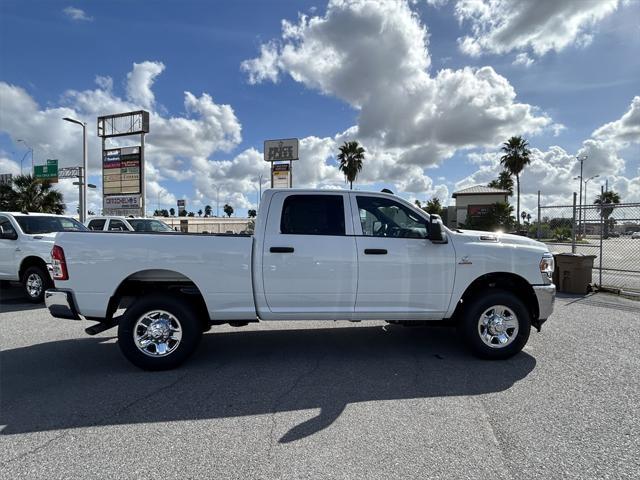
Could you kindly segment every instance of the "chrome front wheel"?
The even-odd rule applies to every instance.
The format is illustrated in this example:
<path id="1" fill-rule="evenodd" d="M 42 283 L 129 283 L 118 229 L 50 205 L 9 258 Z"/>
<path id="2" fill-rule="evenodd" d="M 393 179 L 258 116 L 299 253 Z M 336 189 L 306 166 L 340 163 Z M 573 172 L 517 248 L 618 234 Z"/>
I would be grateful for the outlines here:
<path id="1" fill-rule="evenodd" d="M 134 341 L 139 350 L 146 355 L 154 357 L 160 357 L 169 355 L 178 348 L 182 339 L 182 327 L 177 317 L 167 311 L 161 310 L 153 310 L 142 315 L 137 321 L 134 327 L 133 332 Z"/>
<path id="2" fill-rule="evenodd" d="M 495 305 L 488 308 L 483 312 L 478 320 L 478 332 L 483 343 L 492 348 L 503 348 L 511 344 L 518 335 L 519 327 L 518 317 L 512 309 L 504 305 Z"/>

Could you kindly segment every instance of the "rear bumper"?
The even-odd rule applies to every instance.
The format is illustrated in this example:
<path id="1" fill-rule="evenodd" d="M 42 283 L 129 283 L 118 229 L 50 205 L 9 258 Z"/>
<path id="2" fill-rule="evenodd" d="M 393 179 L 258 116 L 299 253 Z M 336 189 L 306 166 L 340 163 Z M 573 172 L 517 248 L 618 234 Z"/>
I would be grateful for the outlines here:
<path id="1" fill-rule="evenodd" d="M 534 291 L 537 298 L 539 310 L 539 320 L 544 321 L 552 314 L 554 306 L 556 291 L 555 285 L 552 284 L 548 285 L 541 285 L 533 286 Z"/>
<path id="2" fill-rule="evenodd" d="M 71 292 L 54 289 L 50 289 L 45 292 L 45 304 L 52 316 L 58 318 L 74 320 L 82 320 L 78 314 L 73 297 Z"/>

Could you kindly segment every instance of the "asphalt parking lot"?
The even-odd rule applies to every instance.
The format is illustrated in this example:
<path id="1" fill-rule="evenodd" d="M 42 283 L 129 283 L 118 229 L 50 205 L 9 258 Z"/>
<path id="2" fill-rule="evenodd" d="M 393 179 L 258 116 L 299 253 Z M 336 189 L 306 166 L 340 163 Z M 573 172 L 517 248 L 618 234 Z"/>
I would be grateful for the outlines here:
<path id="1" fill-rule="evenodd" d="M 44 308 L 29 306 L 5 290 L 0 308 L 1 348 L 0 472 L 5 479 L 32 478 L 292 478 L 469 479 L 640 478 L 640 303 L 602 294 L 558 299 L 554 316 L 516 358 L 502 362 L 480 361 L 468 355 L 450 328 L 406 328 L 374 323 L 283 322 L 240 328 L 216 327 L 205 336 L 197 354 L 178 371 L 150 373 L 137 370 L 120 355 L 112 330 L 91 338 L 82 331 L 90 323 L 54 320 Z"/>

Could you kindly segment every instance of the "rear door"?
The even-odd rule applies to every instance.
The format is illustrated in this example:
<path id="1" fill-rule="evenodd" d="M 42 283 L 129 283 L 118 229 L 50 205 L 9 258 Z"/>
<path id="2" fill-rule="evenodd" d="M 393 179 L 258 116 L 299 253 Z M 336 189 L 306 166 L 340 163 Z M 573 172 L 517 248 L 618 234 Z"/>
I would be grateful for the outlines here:
<path id="1" fill-rule="evenodd" d="M 355 225 L 358 262 L 358 289 L 354 317 L 362 319 L 408 320 L 441 319 L 447 310 L 454 282 L 455 262 L 454 250 L 450 243 L 435 244 L 427 239 L 428 223 L 426 216 L 409 206 L 385 195 L 352 193 L 351 201 Z"/>
<path id="2" fill-rule="evenodd" d="M 269 208 L 262 254 L 263 258 L 262 270 L 265 298 L 269 311 L 279 318 L 302 319 L 350 319 L 354 309 L 357 279 L 357 261 L 353 228 L 348 208 L 349 198 L 347 193 L 316 192 L 312 194 L 289 192 L 275 193 Z"/>

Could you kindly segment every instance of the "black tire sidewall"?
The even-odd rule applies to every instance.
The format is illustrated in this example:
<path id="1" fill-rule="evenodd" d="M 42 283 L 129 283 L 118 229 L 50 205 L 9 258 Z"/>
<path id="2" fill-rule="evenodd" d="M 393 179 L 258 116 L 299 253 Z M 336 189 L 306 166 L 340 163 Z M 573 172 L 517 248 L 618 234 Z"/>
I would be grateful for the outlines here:
<path id="1" fill-rule="evenodd" d="M 143 297 L 137 301 L 128 309 L 120 320 L 118 326 L 118 344 L 125 357 L 139 368 L 146 370 L 166 370 L 175 368 L 183 363 L 195 350 L 202 336 L 202 325 L 193 310 L 183 298 L 176 298 L 154 294 Z M 152 310 L 164 310 L 174 315 L 180 323 L 182 331 L 181 341 L 176 350 L 167 356 L 159 357 L 152 357 L 141 352 L 135 344 L 133 336 L 133 330 L 138 319 L 143 315 Z"/>
<path id="2" fill-rule="evenodd" d="M 45 269 L 39 266 L 32 266 L 27 268 L 23 274 L 21 283 L 23 288 L 24 293 L 29 301 L 33 303 L 42 303 L 44 300 L 44 294 L 47 289 L 52 287 L 53 282 L 52 282 L 48 273 Z M 38 297 L 32 297 L 28 292 L 26 283 L 30 275 L 34 274 L 34 273 L 40 276 L 42 283 L 42 291 Z"/>
<path id="3" fill-rule="evenodd" d="M 531 316 L 529 311 L 520 299 L 512 293 L 501 290 L 497 290 L 476 295 L 465 309 L 461 325 L 463 337 L 468 345 L 476 356 L 487 359 L 504 359 L 515 355 L 523 349 L 529 338 L 531 327 Z M 483 342 L 478 332 L 478 320 L 483 312 L 494 305 L 504 305 L 513 310 L 517 317 L 519 324 L 518 333 L 515 340 L 505 347 L 501 348 L 491 348 Z"/>

